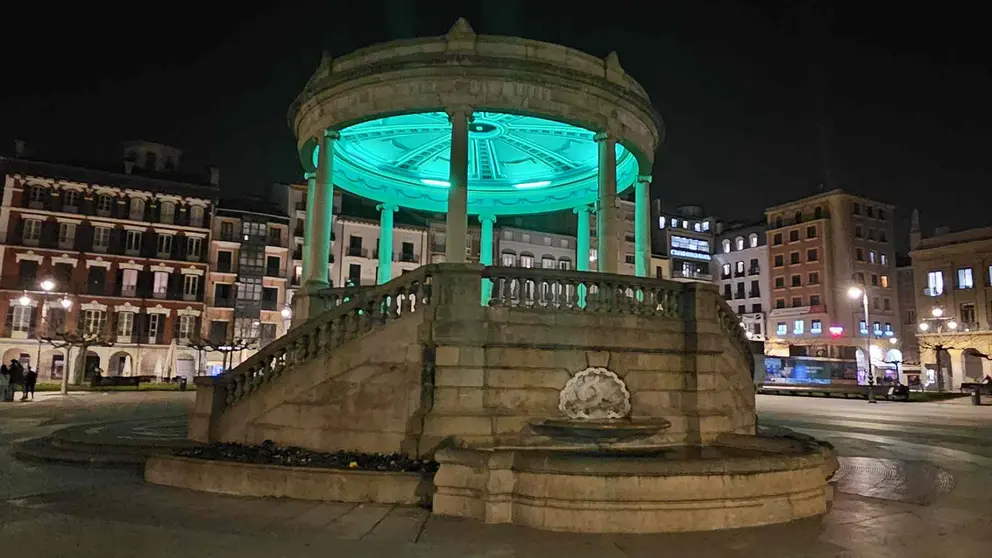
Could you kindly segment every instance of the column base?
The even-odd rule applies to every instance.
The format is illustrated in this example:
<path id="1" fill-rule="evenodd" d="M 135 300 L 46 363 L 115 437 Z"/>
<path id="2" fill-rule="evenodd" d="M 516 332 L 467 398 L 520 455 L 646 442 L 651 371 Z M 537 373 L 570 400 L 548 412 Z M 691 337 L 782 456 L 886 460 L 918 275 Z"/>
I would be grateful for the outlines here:
<path id="1" fill-rule="evenodd" d="M 325 284 L 315 283 L 311 283 L 303 286 L 297 295 L 293 298 L 292 305 L 292 315 L 291 328 L 294 328 L 301 324 L 305 323 L 308 319 L 322 312 L 326 309 L 326 300 L 318 294 L 329 286 Z"/>

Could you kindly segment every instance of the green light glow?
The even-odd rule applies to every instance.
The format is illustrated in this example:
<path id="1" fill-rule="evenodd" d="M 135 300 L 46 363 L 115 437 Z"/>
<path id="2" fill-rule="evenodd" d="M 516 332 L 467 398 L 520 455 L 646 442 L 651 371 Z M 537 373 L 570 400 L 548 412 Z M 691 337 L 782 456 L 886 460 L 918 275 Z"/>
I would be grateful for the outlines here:
<path id="1" fill-rule="evenodd" d="M 592 131 L 547 119 L 502 113 L 477 112 L 469 126 L 469 183 L 468 210 L 469 214 L 508 215 L 538 213 L 568 209 L 596 201 L 598 148 Z M 335 140 L 334 185 L 366 198 L 409 208 L 437 212 L 446 212 L 449 183 L 451 126 L 444 112 L 396 115 L 360 123 L 340 130 L 340 139 Z M 618 193 L 631 186 L 638 172 L 636 158 L 619 143 L 616 148 Z M 317 149 L 312 156 L 317 160 Z"/>

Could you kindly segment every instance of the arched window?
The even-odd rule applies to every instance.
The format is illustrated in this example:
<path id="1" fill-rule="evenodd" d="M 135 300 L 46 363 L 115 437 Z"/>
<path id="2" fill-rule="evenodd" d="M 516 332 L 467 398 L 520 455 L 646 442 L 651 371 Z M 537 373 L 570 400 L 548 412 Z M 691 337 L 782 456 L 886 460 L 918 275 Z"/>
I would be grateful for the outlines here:
<path id="1" fill-rule="evenodd" d="M 104 216 L 110 216 L 114 203 L 114 199 L 109 195 L 100 195 L 97 199 L 97 215 Z"/>
<path id="2" fill-rule="evenodd" d="M 822 207 L 818 206 L 814 209 L 814 217 L 815 219 L 819 219 L 823 217 L 823 212 Z"/>
<path id="3" fill-rule="evenodd" d="M 801 223 L 802 221 L 802 212 L 798 211 L 795 214 L 795 223 Z"/>
<path id="4" fill-rule="evenodd" d="M 781 216 L 777 216 L 775 219 L 775 227 L 778 228 L 782 227 L 783 223 L 783 220 Z"/>
<path id="5" fill-rule="evenodd" d="M 731 249 L 731 243 L 729 239 L 726 239 L 722 241 L 723 252 L 726 253 L 730 253 Z"/>
<path id="6" fill-rule="evenodd" d="M 204 211 L 204 207 L 195 205 L 190 208 L 190 226 L 199 227 L 203 226 Z"/>
<path id="7" fill-rule="evenodd" d="M 755 233 L 751 233 L 749 236 L 749 247 L 753 248 L 758 246 L 758 235 Z"/>
<path id="8" fill-rule="evenodd" d="M 745 246 L 743 237 L 739 236 L 740 237 L 736 237 L 735 241 L 736 249 L 739 250 L 743 250 Z"/>
<path id="9" fill-rule="evenodd" d="M 162 202 L 160 210 L 160 221 L 163 223 L 170 224 L 174 222 L 175 212 L 175 203 L 167 201 L 166 202 Z"/>
<path id="10" fill-rule="evenodd" d="M 74 190 L 65 190 L 63 194 L 63 201 L 64 209 L 68 212 L 74 212 L 78 211 L 79 203 L 79 192 Z"/>
<path id="11" fill-rule="evenodd" d="M 144 220 L 145 202 L 142 198 L 131 198 L 130 202 L 129 219 L 139 221 Z"/>
<path id="12" fill-rule="evenodd" d="M 146 163 L 144 167 L 148 170 L 156 170 L 157 166 L 157 154 L 153 152 L 147 152 L 145 158 Z"/>
<path id="13" fill-rule="evenodd" d="M 501 265 L 504 267 L 516 267 L 516 254 L 513 252 L 508 250 L 504 250 L 501 255 Z"/>

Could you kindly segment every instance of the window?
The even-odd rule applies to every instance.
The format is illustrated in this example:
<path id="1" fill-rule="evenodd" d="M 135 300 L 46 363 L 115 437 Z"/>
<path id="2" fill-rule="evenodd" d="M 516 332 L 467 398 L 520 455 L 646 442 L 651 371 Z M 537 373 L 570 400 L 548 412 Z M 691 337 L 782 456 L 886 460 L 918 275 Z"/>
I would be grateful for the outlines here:
<path id="1" fill-rule="evenodd" d="M 859 320 L 859 330 L 862 335 L 866 335 L 868 332 L 867 326 L 865 321 L 863 320 Z"/>
<path id="2" fill-rule="evenodd" d="M 800 287 L 801 285 L 801 276 L 797 274 L 791 276 L 791 286 L 794 287 Z"/>
<path id="3" fill-rule="evenodd" d="M 889 280 L 887 275 L 881 275 L 880 278 L 880 283 L 881 287 L 886 288 L 890 287 L 889 286 Z"/>
<path id="4" fill-rule="evenodd" d="M 136 253 L 140 251 L 142 242 L 142 231 L 128 230 L 126 238 L 126 251 L 132 253 Z"/>
<path id="5" fill-rule="evenodd" d="M 793 334 L 800 335 L 804 333 L 804 320 L 794 320 Z"/>
<path id="6" fill-rule="evenodd" d="M 113 198 L 108 195 L 101 195 L 97 197 L 97 214 L 101 216 L 110 216 L 112 210 L 113 204 Z"/>
<path id="7" fill-rule="evenodd" d="M 758 240 L 759 242 L 758 235 L 755 233 L 751 233 L 749 236 L 749 247 L 753 248 L 758 246 Z"/>
<path id="8" fill-rule="evenodd" d="M 520 267 L 525 268 L 534 268 L 534 257 L 531 255 L 523 255 L 523 253 L 520 257 Z"/>
<path id="9" fill-rule="evenodd" d="M 660 216 L 658 221 L 660 229 L 664 229 L 666 225 L 666 217 L 662 216 Z"/>
<path id="10" fill-rule="evenodd" d="M 927 294 L 930 296 L 942 296 L 944 287 L 942 271 L 930 271 L 927 275 L 927 286 L 928 290 Z"/>
<path id="11" fill-rule="evenodd" d="M 884 209 L 879 208 L 877 211 L 877 216 L 879 220 L 884 221 L 885 219 L 885 213 Z"/>
<path id="12" fill-rule="evenodd" d="M 349 264 L 349 270 L 348 277 L 351 282 L 355 285 L 360 284 L 361 274 L 361 264 Z"/>
<path id="13" fill-rule="evenodd" d="M 876 310 L 878 310 L 881 308 L 880 303 L 880 301 L 878 297 L 873 297 L 872 300 L 872 308 Z"/>
<path id="14" fill-rule="evenodd" d="M 992 286 L 992 265 L 989 265 L 987 272 L 987 285 Z"/>
<path id="15" fill-rule="evenodd" d="M 818 272 L 810 272 L 808 275 L 808 280 L 807 284 L 810 285 L 818 285 L 819 283 L 819 279 Z"/>
<path id="16" fill-rule="evenodd" d="M 792 297 L 792 301 L 791 299 L 793 309 L 794 308 L 798 308 L 803 306 L 802 299 L 801 297 Z"/>
<path id="17" fill-rule="evenodd" d="M 94 251 L 105 252 L 109 245 L 110 234 L 111 230 L 107 227 L 98 227 L 100 226 L 94 228 L 93 247 Z"/>
<path id="18" fill-rule="evenodd" d="M 883 309 L 889 312 L 892 308 L 891 307 L 891 300 L 888 298 L 883 298 Z"/>
<path id="19" fill-rule="evenodd" d="M 868 217 L 874 217 L 874 210 L 873 206 L 867 205 L 866 208 L 866 213 Z"/>
<path id="20" fill-rule="evenodd" d="M 204 219 L 204 208 L 201 206 L 195 205 L 190 207 L 190 226 L 197 227 L 202 227 Z"/>
<path id="21" fill-rule="evenodd" d="M 749 297 L 760 297 L 760 286 L 758 280 L 752 280 L 750 283 Z"/>
<path id="22" fill-rule="evenodd" d="M 260 321 L 256 318 L 236 318 L 234 326 L 235 333 L 234 334 L 236 338 L 248 340 L 257 339 L 260 334 Z"/>
<path id="23" fill-rule="evenodd" d="M 861 206 L 859 203 L 855 202 L 853 205 L 853 214 L 856 215 L 860 215 L 861 213 Z"/>
<path id="24" fill-rule="evenodd" d="M 708 241 L 699 239 L 677 236 L 671 236 L 671 247 L 676 248 L 683 249 L 695 252 L 709 253 L 710 247 Z"/>
<path id="25" fill-rule="evenodd" d="M 776 334 L 779 335 L 786 335 L 787 333 L 787 324 L 784 322 L 778 322 L 776 325 Z"/>
<path id="26" fill-rule="evenodd" d="M 886 232 L 884 230 L 880 230 L 879 233 L 879 241 L 882 242 L 887 242 Z"/>
<path id="27" fill-rule="evenodd" d="M 150 341 L 155 342 L 157 341 L 161 328 L 163 320 L 162 314 L 148 314 L 148 322 L 147 335 Z"/>
<path id="28" fill-rule="evenodd" d="M 280 275 L 281 265 L 281 258 L 278 256 L 266 256 L 265 274 L 273 277 L 277 277 Z"/>
<path id="29" fill-rule="evenodd" d="M 566 258 L 563 258 L 558 261 L 558 269 L 563 270 L 570 270 L 571 268 L 571 264 L 570 260 Z"/>
<path id="30" fill-rule="evenodd" d="M 134 296 L 136 293 L 136 288 L 138 276 L 138 271 L 134 269 L 123 269 L 121 277 L 121 296 Z"/>
<path id="31" fill-rule="evenodd" d="M 166 201 L 161 203 L 160 210 L 160 222 L 168 224 L 174 223 L 176 205 L 172 202 Z"/>
<path id="32" fill-rule="evenodd" d="M 760 303 L 756 303 L 752 304 L 752 312 L 755 313 L 761 313 L 762 311 L 762 304 Z"/>
<path id="33" fill-rule="evenodd" d="M 172 250 L 173 235 L 161 233 L 157 235 L 157 252 L 158 256 L 167 258 L 170 257 Z"/>
<path id="34" fill-rule="evenodd" d="M 275 246 L 281 246 L 282 242 L 282 231 L 279 227 L 270 226 L 268 230 L 268 244 Z"/>
<path id="35" fill-rule="evenodd" d="M 100 333 L 103 331 L 105 323 L 105 312 L 98 310 L 86 310 L 84 314 L 84 333 L 93 335 Z"/>
<path id="36" fill-rule="evenodd" d="M 776 299 L 775 306 L 776 309 L 784 309 L 785 307 L 785 299 Z"/>
<path id="37" fill-rule="evenodd" d="M 501 265 L 505 267 L 514 267 L 516 263 L 516 256 L 511 253 L 503 253 L 501 257 Z"/>
<path id="38" fill-rule="evenodd" d="M 523 233 L 522 236 L 522 242 L 529 243 L 531 239 L 530 234 L 527 233 Z"/>
<path id="39" fill-rule="evenodd" d="M 695 232 L 700 232 L 702 231 L 702 227 L 701 223 L 697 222 L 693 223 L 693 230 L 697 231 Z"/>
<path id="40" fill-rule="evenodd" d="M 749 266 L 749 275 L 752 275 L 760 273 L 760 269 L 759 262 L 757 258 L 751 258 Z"/>
<path id="41" fill-rule="evenodd" d="M 869 262 L 874 264 L 875 262 L 876 264 L 876 253 L 874 250 L 870 250 L 869 253 Z"/>
<path id="42" fill-rule="evenodd" d="M 731 265 L 728 263 L 726 263 L 722 265 L 722 273 L 721 278 L 727 279 L 726 278 L 731 278 Z"/>
<path id="43" fill-rule="evenodd" d="M 710 223 L 709 221 L 706 221 L 702 222 L 702 231 L 707 233 L 710 229 Z"/>
<path id="44" fill-rule="evenodd" d="M 973 275 L 973 271 L 971 267 L 957 269 L 957 289 L 970 289 L 974 288 Z"/>
<path id="45" fill-rule="evenodd" d="M 916 324 L 916 311 L 911 309 L 906 311 L 906 317 L 904 323 L 911 324 Z"/>
<path id="46" fill-rule="evenodd" d="M 790 242 L 795 242 L 799 241 L 799 230 L 797 229 L 793 229 L 795 230 L 790 231 L 789 235 L 790 237 Z"/>
<path id="47" fill-rule="evenodd" d="M 743 277 L 744 275 L 744 263 L 743 261 L 739 261 L 735 263 L 736 267 L 736 276 L 739 277 Z"/>
<path id="48" fill-rule="evenodd" d="M 855 237 L 858 238 L 863 238 L 863 230 L 861 225 L 857 225 L 855 228 Z"/>
<path id="49" fill-rule="evenodd" d="M 798 252 L 791 252 L 790 255 L 790 264 L 792 265 L 799 264 L 800 262 L 800 253 Z"/>
<path id="50" fill-rule="evenodd" d="M 856 248 L 856 260 L 862 262 L 864 261 L 864 253 L 862 248 Z"/>
<path id="51" fill-rule="evenodd" d="M 181 315 L 179 318 L 179 328 L 178 335 L 180 339 L 189 339 L 192 335 L 195 329 L 196 317 L 191 315 Z"/>
<path id="52" fill-rule="evenodd" d="M 784 277 L 779 276 L 775 278 L 775 288 L 784 288 L 785 286 Z"/>
<path id="53" fill-rule="evenodd" d="M 823 212 L 822 207 L 818 206 L 814 208 L 814 219 L 821 219 L 823 215 Z"/>
<path id="54" fill-rule="evenodd" d="M 144 220 L 145 208 L 145 201 L 140 198 L 131 198 L 130 202 L 129 219 L 132 220 L 140 221 Z"/>
<path id="55" fill-rule="evenodd" d="M 634 254 L 628 254 L 625 254 L 625 263 L 631 265 L 635 264 L 635 258 Z"/>
<path id="56" fill-rule="evenodd" d="M 781 233 L 777 233 L 773 235 L 773 244 L 774 246 L 778 246 L 782 244 L 783 242 L 782 238 L 783 238 Z"/>
<path id="57" fill-rule="evenodd" d="M 234 224 L 229 221 L 222 221 L 220 225 L 220 232 L 221 240 L 230 241 L 234 240 Z"/>
<path id="58" fill-rule="evenodd" d="M 854 274 L 854 277 L 858 284 L 864 285 L 865 283 L 865 274 L 862 272 L 858 272 Z"/>
<path id="59" fill-rule="evenodd" d="M 879 284 L 879 279 L 878 275 L 874 274 L 870 275 L 871 284 L 872 286 L 876 286 L 876 288 Z"/>
<path id="60" fill-rule="evenodd" d="M 809 249 L 811 250 L 807 250 L 807 261 L 809 262 L 813 262 L 818 261 L 818 251 L 815 249 Z"/>
<path id="61" fill-rule="evenodd" d="M 153 295 L 157 298 L 162 298 L 166 295 L 168 286 L 169 272 L 158 271 L 154 272 L 153 281 Z"/>
<path id="62" fill-rule="evenodd" d="M 543 238 L 543 242 L 545 246 L 552 246 L 552 238 L 547 236 Z M 633 243 L 635 240 L 634 235 L 627 233 L 625 236 L 625 241 Z"/>
<path id="63" fill-rule="evenodd" d="M 735 241 L 736 249 L 739 250 L 743 250 L 745 246 L 743 237 L 736 237 Z"/>
<path id="64" fill-rule="evenodd" d="M 264 265 L 264 246 L 250 244 L 243 246 L 240 252 L 239 262 L 243 272 L 249 269 L 254 269 L 261 273 Z"/>
<path id="65" fill-rule="evenodd" d="M 870 228 L 868 230 L 868 240 L 875 240 L 875 234 L 874 229 Z"/>
<path id="66" fill-rule="evenodd" d="M 744 314 L 745 310 L 745 306 L 743 305 L 738 305 L 737 308 L 737 314 L 740 315 Z"/>
<path id="67" fill-rule="evenodd" d="M 794 219 L 795 223 L 801 223 L 803 218 L 803 216 L 801 211 L 797 211 L 794 215 Z"/>
<path id="68" fill-rule="evenodd" d="M 723 295 L 724 299 L 729 301 L 732 297 L 732 288 L 730 284 L 728 283 L 729 284 L 724 284 Z"/>
<path id="69" fill-rule="evenodd" d="M 819 295 L 810 295 L 810 297 L 809 302 L 810 306 L 820 306 L 821 303 Z"/>
<path id="70" fill-rule="evenodd" d="M 779 216 L 775 218 L 775 228 L 779 228 L 783 226 L 783 220 L 781 216 Z"/>
<path id="71" fill-rule="evenodd" d="M 884 325 L 884 329 L 886 337 L 887 336 L 892 336 L 894 333 L 891 323 L 886 322 Z"/>
<path id="72" fill-rule="evenodd" d="M 806 229 L 806 237 L 807 239 L 811 239 L 816 238 L 817 234 L 817 230 L 815 226 L 808 226 Z"/>
<path id="73" fill-rule="evenodd" d="M 567 239 L 560 239 L 560 243 L 559 244 L 561 248 L 565 249 L 569 248 L 569 243 Z M 412 249 L 411 252 L 412 254 Z"/>
<path id="74" fill-rule="evenodd" d="M 973 324 L 976 322 L 975 315 L 975 305 L 970 303 L 965 304 L 960 304 L 960 319 L 962 323 L 966 325 Z"/>
<path id="75" fill-rule="evenodd" d="M 810 333 L 818 335 L 822 333 L 822 324 L 821 320 L 811 320 Z"/>
<path id="76" fill-rule="evenodd" d="M 31 318 L 33 309 L 29 306 L 23 306 L 19 304 L 13 306 L 13 314 L 12 331 L 18 333 L 27 334 L 30 329 Z"/>
<path id="77" fill-rule="evenodd" d="M 63 204 L 65 212 L 72 212 L 74 213 L 78 211 L 79 192 L 74 190 L 65 190 L 63 194 Z"/>
<path id="78" fill-rule="evenodd" d="M 193 297 L 195 298 L 198 293 L 198 288 L 199 276 L 191 274 L 186 274 L 184 277 L 184 287 L 183 291 L 184 297 Z"/>
<path id="79" fill-rule="evenodd" d="M 116 334 L 120 337 L 131 337 L 133 329 L 134 312 L 117 312 L 117 327 Z"/>
<path id="80" fill-rule="evenodd" d="M 194 261 L 199 259 L 200 257 L 202 239 L 198 237 L 187 237 L 187 259 Z"/>
<path id="81" fill-rule="evenodd" d="M 261 278 L 242 278 L 237 285 L 238 289 L 237 296 L 239 300 L 248 301 L 260 301 L 262 296 L 262 282 Z"/>
<path id="82" fill-rule="evenodd" d="M 873 331 L 874 335 L 878 336 L 882 334 L 881 322 L 873 322 Z"/>
<path id="83" fill-rule="evenodd" d="M 35 243 L 40 240 L 42 224 L 41 220 L 33 219 L 28 219 L 24 221 L 23 241 L 34 241 Z"/>
<path id="84" fill-rule="evenodd" d="M 60 248 L 70 248 L 75 244 L 76 224 L 62 222 L 64 223 L 59 223 L 58 242 Z"/>
<path id="85" fill-rule="evenodd" d="M 740 299 L 745 298 L 745 286 L 744 282 L 737 282 L 736 285 L 736 294 L 735 298 Z"/>
<path id="86" fill-rule="evenodd" d="M 778 254 L 774 256 L 774 267 L 780 267 L 784 266 L 784 255 L 780 254 Z"/>
<path id="87" fill-rule="evenodd" d="M 45 189 L 39 186 L 32 186 L 29 192 L 29 201 L 33 204 L 40 204 L 44 202 L 45 194 Z"/>

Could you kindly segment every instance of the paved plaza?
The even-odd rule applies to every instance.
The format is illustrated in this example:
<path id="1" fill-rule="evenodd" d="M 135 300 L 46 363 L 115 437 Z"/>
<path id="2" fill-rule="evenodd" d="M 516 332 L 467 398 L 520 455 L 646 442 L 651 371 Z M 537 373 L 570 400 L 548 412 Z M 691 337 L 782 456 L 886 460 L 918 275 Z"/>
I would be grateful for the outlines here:
<path id="1" fill-rule="evenodd" d="M 572 557 L 723 556 L 802 557 L 853 556 L 989 557 L 992 547 L 992 406 L 973 407 L 962 401 L 914 404 L 792 397 L 758 396 L 760 424 L 788 427 L 831 441 L 842 458 L 835 505 L 827 517 L 764 528 L 692 534 L 627 536 L 573 535 L 429 516 L 426 510 L 405 507 L 271 500 L 219 496 L 146 485 L 134 471 L 25 463 L 10 458 L 10 443 L 78 424 L 143 420 L 166 425 L 162 430 L 150 429 L 144 435 L 170 431 L 192 402 L 192 393 L 88 393 L 64 397 L 51 394 L 32 403 L 0 404 L 0 544 L 5 556 L 136 556 L 149 557 L 187 555 L 248 558 L 256 556 L 383 556 L 502 557 L 564 555 Z"/>

